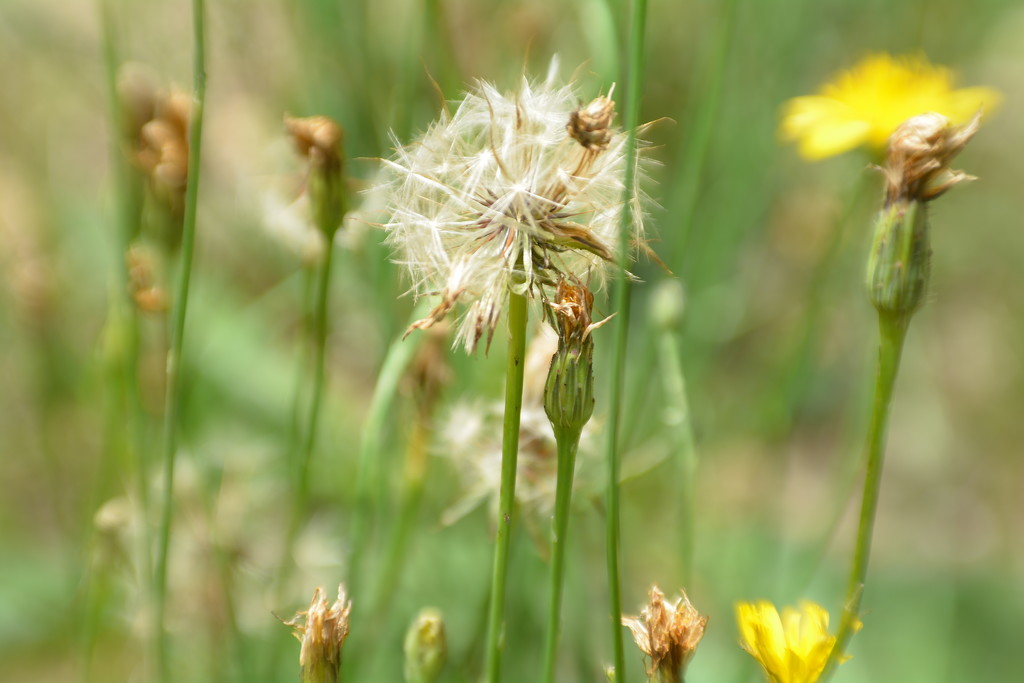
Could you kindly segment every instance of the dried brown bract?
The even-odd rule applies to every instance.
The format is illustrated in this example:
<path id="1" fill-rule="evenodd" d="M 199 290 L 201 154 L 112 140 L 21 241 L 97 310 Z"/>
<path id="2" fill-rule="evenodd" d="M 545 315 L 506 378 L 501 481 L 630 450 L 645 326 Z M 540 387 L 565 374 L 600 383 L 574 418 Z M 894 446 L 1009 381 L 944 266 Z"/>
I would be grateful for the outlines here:
<path id="1" fill-rule="evenodd" d="M 946 117 L 936 113 L 926 113 L 912 118 L 900 125 L 890 138 L 887 162 L 883 170 L 887 178 L 886 199 L 887 206 L 900 201 L 929 201 L 938 197 L 954 186 L 973 177 L 959 171 L 950 169 L 949 164 L 977 132 L 980 124 L 980 114 L 976 115 L 969 123 L 961 127 L 951 125 Z"/>
<path id="2" fill-rule="evenodd" d="M 329 166 L 340 165 L 340 151 L 343 138 L 343 131 L 337 123 L 328 117 L 324 116 L 315 116 L 300 118 L 287 115 L 284 118 L 285 127 L 292 140 L 299 155 L 307 159 L 312 163 Z"/>
<path id="3" fill-rule="evenodd" d="M 708 618 L 702 615 L 692 606 L 684 590 L 674 605 L 669 603 L 656 585 L 649 592 L 650 601 L 638 617 L 623 617 L 622 623 L 629 628 L 637 645 L 650 660 L 648 674 L 654 681 L 680 681 L 702 638 Z"/>
<path id="4" fill-rule="evenodd" d="M 571 113 L 567 127 L 570 136 L 588 150 L 603 150 L 607 148 L 612 138 L 611 122 L 614 117 L 615 102 L 610 99 L 611 91 L 608 97 L 597 97 L 584 107 L 579 108 Z"/>
<path id="5" fill-rule="evenodd" d="M 294 635 L 301 641 L 300 664 L 303 683 L 324 683 L 337 681 L 341 665 L 341 653 L 344 642 L 349 632 L 349 617 L 351 610 L 351 602 L 347 599 L 343 585 L 339 585 L 337 600 L 329 607 L 322 588 L 316 588 L 309 609 L 298 612 L 294 618 L 283 623 L 294 628 Z"/>

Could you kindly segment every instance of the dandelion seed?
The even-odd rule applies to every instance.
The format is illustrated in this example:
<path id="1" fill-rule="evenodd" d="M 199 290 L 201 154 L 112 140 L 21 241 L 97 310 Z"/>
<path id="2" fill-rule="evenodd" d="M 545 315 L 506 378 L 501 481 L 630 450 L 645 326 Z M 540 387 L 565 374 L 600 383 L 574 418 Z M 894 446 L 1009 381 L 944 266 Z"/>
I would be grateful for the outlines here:
<path id="1" fill-rule="evenodd" d="M 955 124 L 965 124 L 980 111 L 989 112 L 1000 102 L 1002 96 L 995 90 L 987 87 L 953 88 L 953 75 L 948 68 L 931 64 L 923 57 L 895 57 L 885 54 L 870 55 L 850 70 L 838 74 L 815 95 L 792 98 L 786 103 L 779 132 L 784 139 L 798 142 L 801 155 L 808 159 L 817 160 L 842 153 L 866 144 L 877 156 L 882 153 L 891 134 L 908 118 L 933 111 L 947 117 Z"/>
<path id="2" fill-rule="evenodd" d="M 614 102 L 601 96 L 581 108 L 573 85 L 555 86 L 551 77 L 540 85 L 524 80 L 518 92 L 504 94 L 483 82 L 466 95 L 453 115 L 444 114 L 416 143 L 398 148 L 394 159 L 386 161 L 389 220 L 385 226 L 389 242 L 408 271 L 415 296 L 440 295 L 441 301 L 428 317 L 413 324 L 409 330 L 427 328 L 445 318 L 459 303 L 468 306 L 461 318 L 455 342 L 472 352 L 485 335 L 488 347 L 509 292 L 546 298 L 546 289 L 554 287 L 562 275 L 590 273 L 598 283 L 616 249 L 624 186 L 626 137 L 613 127 Z M 643 224 L 638 213 L 634 227 L 634 239 L 639 240 Z"/>

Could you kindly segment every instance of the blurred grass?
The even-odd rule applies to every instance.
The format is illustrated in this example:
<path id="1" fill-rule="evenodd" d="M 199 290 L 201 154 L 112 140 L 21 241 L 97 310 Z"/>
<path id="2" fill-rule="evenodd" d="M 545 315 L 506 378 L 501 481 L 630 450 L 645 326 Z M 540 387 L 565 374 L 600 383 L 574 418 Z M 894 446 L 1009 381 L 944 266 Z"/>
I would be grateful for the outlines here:
<path id="1" fill-rule="evenodd" d="M 946 197 L 935 211 L 932 297 L 910 334 L 896 399 L 864 628 L 836 681 L 1011 680 L 1020 669 L 1012 640 L 1024 615 L 1021 483 L 1024 399 L 1021 192 L 1024 135 L 1014 116 L 1022 104 L 1024 10 L 1012 0 L 984 2 L 653 0 L 641 120 L 672 119 L 649 128 L 652 246 L 686 285 L 686 318 L 680 344 L 699 450 L 696 553 L 690 597 L 712 620 L 689 680 L 752 681 L 760 674 L 736 644 L 731 607 L 736 599 L 819 600 L 836 614 L 852 538 L 846 493 L 860 441 L 873 336 L 860 281 L 877 181 L 857 155 L 809 165 L 776 140 L 777 107 L 870 51 L 922 52 L 962 73 L 961 83 L 1000 87 L 1007 98 L 959 162 L 981 180 Z M 476 77 L 513 87 L 524 68 L 541 75 L 556 52 L 566 78 L 579 64 L 585 97 L 618 78 L 628 2 L 595 0 L 480 3 L 463 0 L 226 2 L 209 7 L 210 84 L 183 428 L 171 582 L 177 681 L 236 680 L 239 674 L 226 644 L 225 606 L 232 605 L 259 680 L 294 680 L 296 645 L 273 617 L 304 607 L 313 587 L 343 579 L 360 429 L 384 350 L 405 323 L 412 305 L 376 229 L 350 224 L 333 289 L 326 408 L 313 471 L 313 503 L 285 604 L 268 604 L 267 592 L 289 508 L 285 451 L 299 346 L 302 263 L 265 231 L 264 186 L 297 171 L 283 140 L 281 115 L 329 114 L 344 124 L 354 190 L 368 187 L 392 130 L 404 142 L 439 111 L 431 76 L 451 100 Z M 106 579 L 91 680 L 125 680 L 141 668 L 140 580 L 129 561 L 138 522 L 130 506 L 106 505 L 113 522 L 92 532 L 97 507 L 134 491 L 129 472 L 103 474 L 105 381 L 102 333 L 119 262 L 99 17 L 94 3 L 83 0 L 5 0 L 0 6 L 0 274 L 0 558 L 0 678 L 12 681 L 81 679 L 81 624 L 87 576 Z M 431 466 L 418 527 L 385 630 L 347 655 L 364 659 L 367 680 L 399 680 L 401 632 L 422 605 L 437 604 L 447 617 L 452 652 L 446 680 L 471 680 L 480 667 L 490 549 L 488 517 L 482 509 L 447 528 L 437 520 L 461 493 L 454 467 L 440 457 Z M 638 266 L 624 430 L 630 440 L 623 491 L 624 607 L 635 613 L 652 581 L 671 593 L 681 579 L 671 448 L 647 299 L 665 271 L 649 261 Z M 583 495 L 574 516 L 562 664 L 565 680 L 597 680 L 610 652 L 604 619 L 603 521 L 598 504 Z M 166 83 L 190 84 L 189 3 L 139 3 L 113 2 L 121 59 L 150 65 Z M 514 539 L 506 675 L 515 682 L 535 679 L 545 610 L 545 561 L 526 533 Z M 410 396 L 403 392 L 385 438 L 370 567 L 378 567 L 395 515 Z M 501 396 L 502 348 L 487 357 L 450 356 L 454 379 L 445 400 Z M 145 321 L 140 379 L 146 444 L 154 445 L 160 401 L 159 323 Z M 226 601 L 213 547 L 229 558 L 231 599 Z M 627 643 L 632 681 L 642 678 L 639 654 Z M 598 393 L 598 422 L 608 402 Z"/>

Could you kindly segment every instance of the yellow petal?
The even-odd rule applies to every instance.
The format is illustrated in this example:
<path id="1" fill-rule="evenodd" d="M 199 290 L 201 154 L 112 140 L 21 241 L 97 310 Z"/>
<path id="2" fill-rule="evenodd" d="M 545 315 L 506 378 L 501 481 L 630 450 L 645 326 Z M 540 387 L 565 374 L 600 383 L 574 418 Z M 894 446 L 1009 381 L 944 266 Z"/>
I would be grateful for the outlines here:
<path id="1" fill-rule="evenodd" d="M 779 132 L 787 139 L 798 140 L 801 155 L 808 159 L 818 160 L 839 154 L 854 148 L 865 142 L 870 132 L 870 124 L 858 117 L 857 112 L 844 102 L 824 96 L 805 96 L 792 99 L 787 103 Z"/>
<path id="2" fill-rule="evenodd" d="M 991 88 L 980 86 L 955 90 L 950 93 L 947 112 L 938 112 L 947 116 L 954 123 L 962 125 L 968 122 L 974 115 L 980 111 L 985 115 L 991 114 L 1002 102 L 1002 94 Z"/>

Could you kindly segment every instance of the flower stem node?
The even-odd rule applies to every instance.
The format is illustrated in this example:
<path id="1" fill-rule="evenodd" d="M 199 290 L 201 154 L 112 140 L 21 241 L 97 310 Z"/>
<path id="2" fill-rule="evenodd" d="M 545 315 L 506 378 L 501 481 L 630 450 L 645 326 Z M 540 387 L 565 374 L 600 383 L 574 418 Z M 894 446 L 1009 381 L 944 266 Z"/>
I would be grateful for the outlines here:
<path id="1" fill-rule="evenodd" d="M 438 678 L 444 666 L 447 655 L 447 645 L 444 621 L 440 612 L 432 608 L 424 608 L 413 622 L 406 634 L 404 643 L 405 661 L 405 683 L 434 683 Z"/>
<path id="2" fill-rule="evenodd" d="M 880 313 L 900 317 L 911 316 L 924 303 L 930 275 L 930 246 L 927 203 L 940 196 L 955 185 L 972 178 L 960 171 L 951 170 L 948 165 L 978 130 L 978 116 L 963 127 L 952 126 L 941 114 L 929 113 L 909 119 L 896 130 L 890 140 L 887 162 L 882 170 L 886 178 L 885 203 L 876 220 L 874 237 L 867 270 L 867 285 L 871 302 Z"/>
<path id="3" fill-rule="evenodd" d="M 342 145 L 344 137 L 343 130 L 336 122 L 325 116 L 298 118 L 286 115 L 284 119 L 285 127 L 292 140 L 298 154 L 309 162 L 308 191 L 316 227 L 330 240 L 340 225 L 347 209 L 343 173 Z"/>
<path id="4" fill-rule="evenodd" d="M 300 662 L 302 683 L 338 683 L 340 674 L 342 648 L 349 631 L 349 617 L 352 603 L 347 599 L 343 585 L 339 585 L 337 600 L 329 607 L 322 588 L 316 588 L 310 606 L 307 610 L 298 612 L 294 618 L 284 623 L 294 628 L 294 635 L 301 641 Z"/>
<path id="5" fill-rule="evenodd" d="M 655 683 L 682 683 L 686 670 L 703 636 L 708 617 L 700 614 L 690 602 L 684 590 L 674 604 L 668 602 L 658 587 L 653 585 L 649 593 L 650 601 L 638 617 L 622 617 L 622 624 L 629 628 L 638 647 L 650 660 L 648 671 L 649 680 Z"/>

